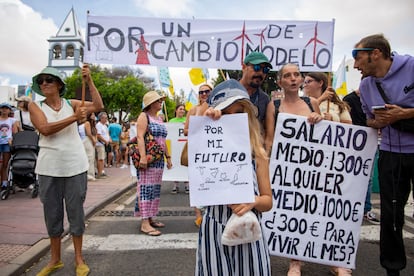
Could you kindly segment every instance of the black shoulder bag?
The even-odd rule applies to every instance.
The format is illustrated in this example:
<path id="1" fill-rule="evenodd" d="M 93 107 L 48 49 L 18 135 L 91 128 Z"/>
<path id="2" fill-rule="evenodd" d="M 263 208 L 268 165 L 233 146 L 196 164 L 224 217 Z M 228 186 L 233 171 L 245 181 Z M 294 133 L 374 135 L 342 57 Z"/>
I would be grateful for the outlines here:
<path id="1" fill-rule="evenodd" d="M 35 128 L 26 124 L 24 124 L 23 119 L 22 112 L 20 109 L 20 118 L 22 126 L 22 129 L 26 131 L 35 131 Z"/>
<path id="2" fill-rule="evenodd" d="M 390 125 L 393 127 L 393 128 L 399 131 L 405 132 L 414 133 L 414 118 L 410 118 L 408 119 L 402 119 Z M 389 100 L 384 91 L 384 90 L 379 82 L 376 82 L 376 85 L 379 92 L 385 103 L 390 104 Z"/>

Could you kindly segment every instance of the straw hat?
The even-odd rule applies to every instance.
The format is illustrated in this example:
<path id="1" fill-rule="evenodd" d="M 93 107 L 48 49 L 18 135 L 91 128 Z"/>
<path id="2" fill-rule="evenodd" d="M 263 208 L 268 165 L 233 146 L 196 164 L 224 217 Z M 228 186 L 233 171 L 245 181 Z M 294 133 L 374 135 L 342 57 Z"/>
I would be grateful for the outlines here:
<path id="1" fill-rule="evenodd" d="M 58 79 L 62 85 L 62 87 L 59 92 L 59 96 L 61 96 L 62 97 L 66 91 L 66 85 L 64 81 L 62 76 L 58 70 L 52 67 L 45 67 L 40 73 L 36 75 L 32 78 L 32 90 L 41 95 L 44 96 L 38 84 L 37 85 L 37 80 L 40 75 L 51 75 Z"/>
<path id="2" fill-rule="evenodd" d="M 146 93 L 143 98 L 143 110 L 147 108 L 153 103 L 159 100 L 160 99 L 164 100 L 165 98 L 165 96 L 162 96 L 155 91 L 150 91 Z"/>

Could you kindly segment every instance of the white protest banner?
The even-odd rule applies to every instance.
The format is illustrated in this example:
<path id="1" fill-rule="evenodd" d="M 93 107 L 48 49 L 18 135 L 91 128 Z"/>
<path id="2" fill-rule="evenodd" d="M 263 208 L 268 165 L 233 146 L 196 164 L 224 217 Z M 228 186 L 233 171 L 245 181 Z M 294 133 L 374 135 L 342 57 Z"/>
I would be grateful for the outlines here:
<path id="1" fill-rule="evenodd" d="M 376 130 L 369 128 L 325 121 L 312 125 L 308 124 L 306 117 L 283 113 L 279 113 L 275 133 L 270 163 L 270 177 L 272 189 L 273 203 L 272 210 L 263 214 L 262 222 L 271 254 L 306 261 L 341 267 L 355 268 L 355 263 L 367 187 L 377 146 L 377 135 Z"/>
<path id="2" fill-rule="evenodd" d="M 218 120 L 213 120 L 205 116 L 192 116 L 189 125 L 188 148 L 190 197 L 190 206 L 205 206 L 229 204 L 254 202 L 253 170 L 252 165 L 250 141 L 247 114 L 244 113 L 240 114 L 231 114 L 223 116 Z"/>
<path id="3" fill-rule="evenodd" d="M 268 57 L 275 71 L 284 63 L 297 63 L 302 71 L 331 71 L 333 52 L 334 21 L 302 21 L 268 20 L 221 20 L 154 18 L 148 18 L 113 16 L 96 16 L 88 15 L 87 19 L 86 44 L 84 62 L 98 64 L 149 65 L 163 67 L 182 67 L 215 68 L 234 70 L 240 70 L 245 56 L 253 51 L 261 51 Z"/>
<path id="4" fill-rule="evenodd" d="M 165 167 L 163 174 L 162 181 L 188 181 L 188 167 L 182 166 L 180 162 L 181 153 L 187 138 L 184 134 L 184 123 L 166 123 L 168 134 L 166 140 L 166 144 L 169 149 L 169 153 L 171 154 L 171 159 L 173 166 L 170 170 Z"/>
<path id="5" fill-rule="evenodd" d="M 169 149 L 169 153 L 171 154 L 171 159 L 173 166 L 170 170 L 166 168 L 166 164 L 163 172 L 162 181 L 181 181 L 183 182 L 188 181 L 188 168 L 184 166 L 181 166 L 180 161 L 181 153 L 185 143 L 187 141 L 187 137 L 184 136 L 184 123 L 165 123 L 168 133 L 166 139 L 166 144 Z M 135 177 L 137 173 L 135 167 L 132 165 L 130 165 L 130 170 L 131 176 Z M 132 161 L 129 162 L 132 164 Z"/>

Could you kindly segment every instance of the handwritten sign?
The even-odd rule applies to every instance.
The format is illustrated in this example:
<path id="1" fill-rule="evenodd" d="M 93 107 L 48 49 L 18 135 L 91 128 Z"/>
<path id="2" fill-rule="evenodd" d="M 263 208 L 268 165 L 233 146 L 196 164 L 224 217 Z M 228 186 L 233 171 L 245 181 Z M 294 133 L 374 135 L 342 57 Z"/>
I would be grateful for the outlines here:
<path id="1" fill-rule="evenodd" d="M 204 116 L 193 116 L 190 121 L 188 141 L 189 167 L 190 201 L 190 206 L 204 206 L 254 202 L 253 172 L 252 167 L 251 152 L 247 114 L 238 114 L 224 115 L 218 120 L 213 120 Z"/>
<path id="2" fill-rule="evenodd" d="M 302 71 L 331 71 L 332 64 L 333 48 L 334 21 L 288 21 L 268 20 L 264 21 L 234 20 L 182 19 L 158 18 L 146 18 L 114 16 L 96 16 L 88 15 L 86 42 L 84 61 L 88 63 L 101 64 L 132 64 L 159 66 L 214 68 L 219 68 L 233 70 L 239 70 L 246 55 L 253 51 L 262 51 L 269 59 L 275 71 L 286 63 L 297 63 Z"/>
<path id="3" fill-rule="evenodd" d="M 262 221 L 271 254 L 305 261 L 350 268 L 355 268 L 355 262 L 363 213 L 365 197 L 377 145 L 377 136 L 376 131 L 370 128 L 323 121 L 313 125 L 308 124 L 305 117 L 279 113 L 277 122 L 270 163 L 270 176 L 273 200 L 273 207 L 271 211 L 264 213 Z"/>
<path id="4" fill-rule="evenodd" d="M 188 168 L 180 164 L 181 153 L 187 138 L 184 134 L 184 123 L 165 123 L 168 133 L 166 140 L 166 144 L 169 149 L 169 152 L 171 156 L 171 161 L 173 165 L 171 169 L 164 168 L 163 175 L 162 181 L 188 181 Z"/>

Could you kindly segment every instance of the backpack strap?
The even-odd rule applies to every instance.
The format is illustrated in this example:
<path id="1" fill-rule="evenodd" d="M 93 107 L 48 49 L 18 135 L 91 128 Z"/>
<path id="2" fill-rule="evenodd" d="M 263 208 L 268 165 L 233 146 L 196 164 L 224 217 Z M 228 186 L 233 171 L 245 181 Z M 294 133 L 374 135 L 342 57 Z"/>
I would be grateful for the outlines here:
<path id="1" fill-rule="evenodd" d="M 299 98 L 303 99 L 302 100 L 306 102 L 306 103 L 309 107 L 312 113 L 313 112 L 314 112 L 313 106 L 312 106 L 310 98 L 305 96 L 303 96 Z"/>
<path id="2" fill-rule="evenodd" d="M 274 100 L 275 112 L 275 124 L 276 124 L 279 111 L 280 103 L 281 105 L 281 101 L 280 99 L 276 99 Z"/>
<path id="3" fill-rule="evenodd" d="M 276 99 L 274 100 L 275 112 L 275 123 L 277 122 L 278 112 L 279 114 L 279 109 L 281 102 L 281 100 L 280 99 Z M 308 106 L 312 113 L 314 111 L 313 107 L 311 103 L 311 99 L 309 97 L 303 96 L 304 97 L 300 97 Z"/>

